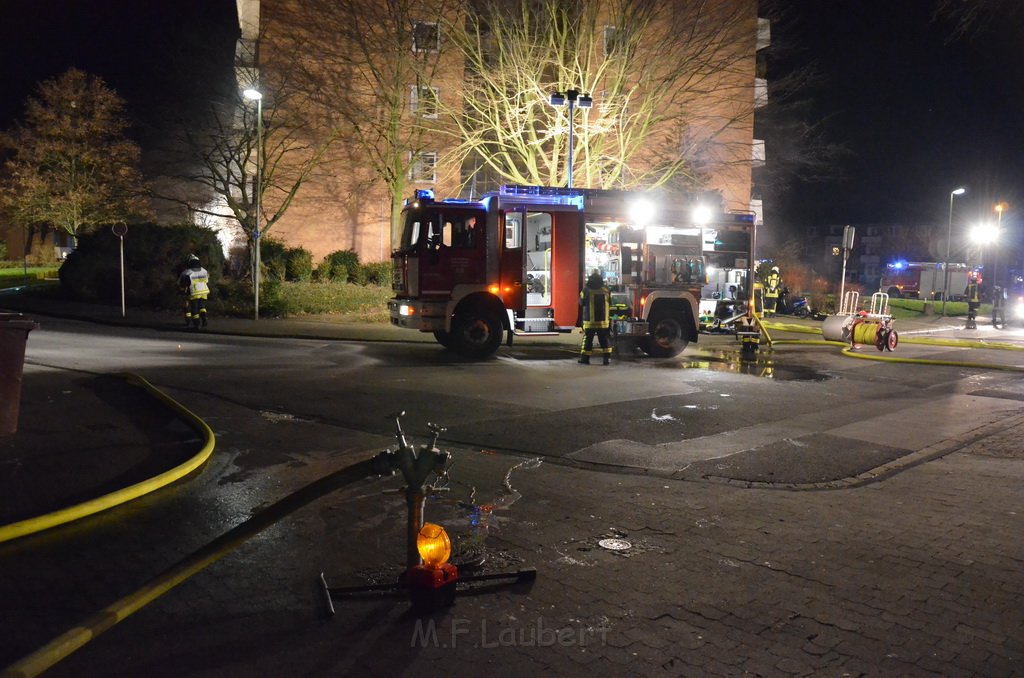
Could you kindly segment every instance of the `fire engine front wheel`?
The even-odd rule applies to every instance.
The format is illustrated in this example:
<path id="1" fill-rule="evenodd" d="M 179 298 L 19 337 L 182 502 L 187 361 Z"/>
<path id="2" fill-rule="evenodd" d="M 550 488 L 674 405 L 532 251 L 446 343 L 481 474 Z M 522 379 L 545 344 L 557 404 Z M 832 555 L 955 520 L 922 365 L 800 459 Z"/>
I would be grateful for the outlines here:
<path id="1" fill-rule="evenodd" d="M 683 351 L 688 343 L 687 336 L 684 329 L 684 318 L 682 313 L 678 311 L 652 313 L 649 320 L 650 336 L 646 337 L 641 347 L 650 357 L 663 358 L 674 357 Z"/>
<path id="2" fill-rule="evenodd" d="M 501 319 L 484 310 L 468 310 L 457 315 L 453 322 L 453 331 L 448 338 L 451 348 L 461 354 L 471 358 L 484 358 L 496 352 L 502 341 L 503 329 Z"/>

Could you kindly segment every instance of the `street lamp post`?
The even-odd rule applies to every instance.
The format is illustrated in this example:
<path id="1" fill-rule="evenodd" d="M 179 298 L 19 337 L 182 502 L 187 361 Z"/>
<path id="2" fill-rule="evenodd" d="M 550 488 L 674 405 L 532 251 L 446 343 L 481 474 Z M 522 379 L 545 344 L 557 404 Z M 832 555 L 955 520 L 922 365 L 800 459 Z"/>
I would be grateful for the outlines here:
<path id="1" fill-rule="evenodd" d="M 581 108 L 591 108 L 593 103 L 592 97 L 585 94 L 580 94 L 576 89 L 569 89 L 564 94 L 560 92 L 556 92 L 551 95 L 550 100 L 551 105 L 556 106 L 562 106 L 568 104 L 569 110 L 568 118 L 569 122 L 568 167 L 568 189 L 573 187 L 573 162 L 574 140 L 573 119 L 574 108 L 577 106 Z"/>
<path id="2" fill-rule="evenodd" d="M 949 212 L 947 232 L 947 244 L 945 260 L 943 266 L 944 274 L 943 301 L 941 315 L 945 317 L 946 304 L 949 294 L 949 273 L 948 269 L 950 256 L 952 213 L 954 196 L 965 194 L 966 188 L 960 187 L 950 192 L 949 205 Z"/>
<path id="3" fill-rule="evenodd" d="M 992 253 L 992 262 L 993 266 L 992 275 L 993 295 L 999 294 L 999 289 L 997 275 L 999 251 L 997 247 Z M 993 207 L 997 214 L 996 237 L 1001 233 L 1001 221 L 1002 215 L 1007 206 L 1005 202 L 1000 202 Z"/>
<path id="4" fill-rule="evenodd" d="M 250 87 L 243 92 L 244 97 L 257 103 L 257 138 L 256 161 L 256 178 L 253 193 L 253 200 L 255 216 L 255 224 L 253 230 L 253 282 L 254 304 L 254 321 L 259 319 L 260 250 L 261 205 L 263 158 L 262 159 L 263 146 L 262 92 Z"/>

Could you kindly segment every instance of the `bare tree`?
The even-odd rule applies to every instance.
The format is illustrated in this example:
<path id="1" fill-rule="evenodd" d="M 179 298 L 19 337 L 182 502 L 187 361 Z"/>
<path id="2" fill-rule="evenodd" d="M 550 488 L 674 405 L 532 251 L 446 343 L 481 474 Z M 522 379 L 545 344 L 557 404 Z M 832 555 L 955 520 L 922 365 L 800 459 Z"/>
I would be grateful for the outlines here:
<path id="1" fill-rule="evenodd" d="M 1019 26 L 1022 8 L 1017 0 L 937 0 L 936 8 L 933 15 L 933 19 L 948 21 L 951 30 L 950 39 L 973 38 L 983 33 L 999 21 L 1004 21 L 1003 26 Z"/>
<path id="2" fill-rule="evenodd" d="M 298 87 L 309 95 L 308 107 L 315 108 L 322 125 L 344 140 L 347 151 L 354 158 L 349 167 L 368 167 L 387 187 L 393 224 L 399 216 L 413 166 L 421 160 L 421 153 L 430 146 L 430 139 L 436 127 L 438 101 L 437 74 L 444 53 L 445 39 L 441 32 L 442 16 L 451 9 L 449 0 L 430 2 L 413 0 L 305 0 L 300 3 L 281 3 L 271 9 L 270 21 L 291 27 L 276 43 L 276 51 L 290 58 L 287 68 Z"/>
<path id="3" fill-rule="evenodd" d="M 303 122 L 292 117 L 285 108 L 281 89 L 270 86 L 260 105 L 246 99 L 237 92 L 230 98 L 211 108 L 208 128 L 185 131 L 190 147 L 199 162 L 197 171 L 188 178 L 208 188 L 221 198 L 228 211 L 252 236 L 257 224 L 256 206 L 259 195 L 263 220 L 259 232 L 266 233 L 279 221 L 291 205 L 303 184 L 316 170 L 333 137 L 317 137 L 311 134 Z M 261 185 L 256 184 L 257 154 L 261 165 Z M 225 217 L 223 212 L 198 208 L 197 211 Z M 261 133 L 257 112 L 261 108 L 263 116 Z M 263 145 L 258 154 L 257 145 L 261 140 Z"/>
<path id="4" fill-rule="evenodd" d="M 16 221 L 26 227 L 42 224 L 53 225 L 73 237 L 100 226 L 147 216 L 150 208 L 139 166 L 140 148 L 125 135 L 129 124 L 124 115 L 124 101 L 98 77 L 73 68 L 61 75 L 40 84 L 36 96 L 29 97 L 24 121 L 4 139 L 14 152 L 5 168 L 9 179 L 0 192 L 0 200 Z"/>
<path id="5" fill-rule="evenodd" d="M 236 220 L 247 236 L 247 245 L 251 249 L 256 236 L 264 237 L 285 214 L 306 182 L 317 174 L 337 134 L 322 124 L 305 103 L 309 95 L 296 87 L 292 72 L 287 69 L 263 67 L 259 72 L 254 68 L 242 69 L 211 93 L 204 110 L 190 112 L 178 122 L 165 153 L 166 172 L 185 182 L 191 190 L 176 189 L 160 194 L 160 198 L 186 205 L 193 214 Z M 257 87 L 263 96 L 259 103 L 244 97 L 242 91 L 249 87 Z"/>
<path id="6" fill-rule="evenodd" d="M 568 125 L 576 125 L 574 174 L 588 187 L 625 188 L 637 186 L 692 188 L 700 185 L 706 174 L 733 163 L 749 163 L 749 138 L 735 132 L 752 126 L 754 102 L 750 94 L 755 27 L 752 6 L 744 2 L 663 2 L 656 0 L 613 0 L 602 2 L 573 2 L 566 0 L 483 0 L 469 3 L 464 16 L 456 16 L 446 27 L 467 66 L 463 96 L 441 104 L 460 158 L 507 182 L 562 186 L 567 181 Z M 549 105 L 550 94 L 571 89 L 593 95 L 594 109 L 576 112 L 570 121 L 568 109 Z"/>

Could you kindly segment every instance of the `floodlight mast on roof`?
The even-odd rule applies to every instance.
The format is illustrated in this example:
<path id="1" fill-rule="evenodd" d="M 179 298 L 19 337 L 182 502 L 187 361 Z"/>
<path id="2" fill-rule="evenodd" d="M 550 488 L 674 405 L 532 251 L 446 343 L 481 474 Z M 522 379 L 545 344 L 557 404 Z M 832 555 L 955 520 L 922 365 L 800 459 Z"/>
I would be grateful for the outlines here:
<path id="1" fill-rule="evenodd" d="M 945 261 L 943 265 L 944 274 L 943 297 L 943 302 L 941 315 L 945 317 L 946 306 L 946 302 L 949 295 L 949 273 L 948 269 L 950 256 L 951 234 L 953 203 L 954 196 L 962 195 L 967 190 L 963 187 L 958 187 L 950 192 L 949 205 L 949 214 L 947 232 L 947 244 Z"/>
<path id="2" fill-rule="evenodd" d="M 550 97 L 550 101 L 551 105 L 558 107 L 568 104 L 569 110 L 568 178 L 568 188 L 573 188 L 573 168 L 574 132 L 573 128 L 574 110 L 577 107 L 587 109 L 592 107 L 593 102 L 592 97 L 586 94 L 581 94 L 578 90 L 570 89 L 564 93 L 558 92 L 553 93 Z"/>

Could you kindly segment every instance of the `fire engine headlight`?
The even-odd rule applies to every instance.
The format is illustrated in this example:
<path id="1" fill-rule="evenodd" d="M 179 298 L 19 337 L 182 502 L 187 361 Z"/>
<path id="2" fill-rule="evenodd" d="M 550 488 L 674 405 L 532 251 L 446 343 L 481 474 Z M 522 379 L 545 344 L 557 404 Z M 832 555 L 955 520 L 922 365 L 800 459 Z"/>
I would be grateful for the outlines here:
<path id="1" fill-rule="evenodd" d="M 1024 300 L 1021 300 L 1016 304 L 1015 309 L 1015 314 L 1018 319 L 1024 319 Z"/>
<path id="2" fill-rule="evenodd" d="M 451 544 L 450 539 L 446 532 L 441 526 L 430 523 L 425 523 L 417 535 L 417 549 L 425 565 L 432 567 L 439 567 L 449 560 L 451 553 Z"/>
<path id="3" fill-rule="evenodd" d="M 407 304 L 403 304 L 399 306 L 399 315 L 404 316 L 410 316 L 414 315 L 414 308 Z"/>

